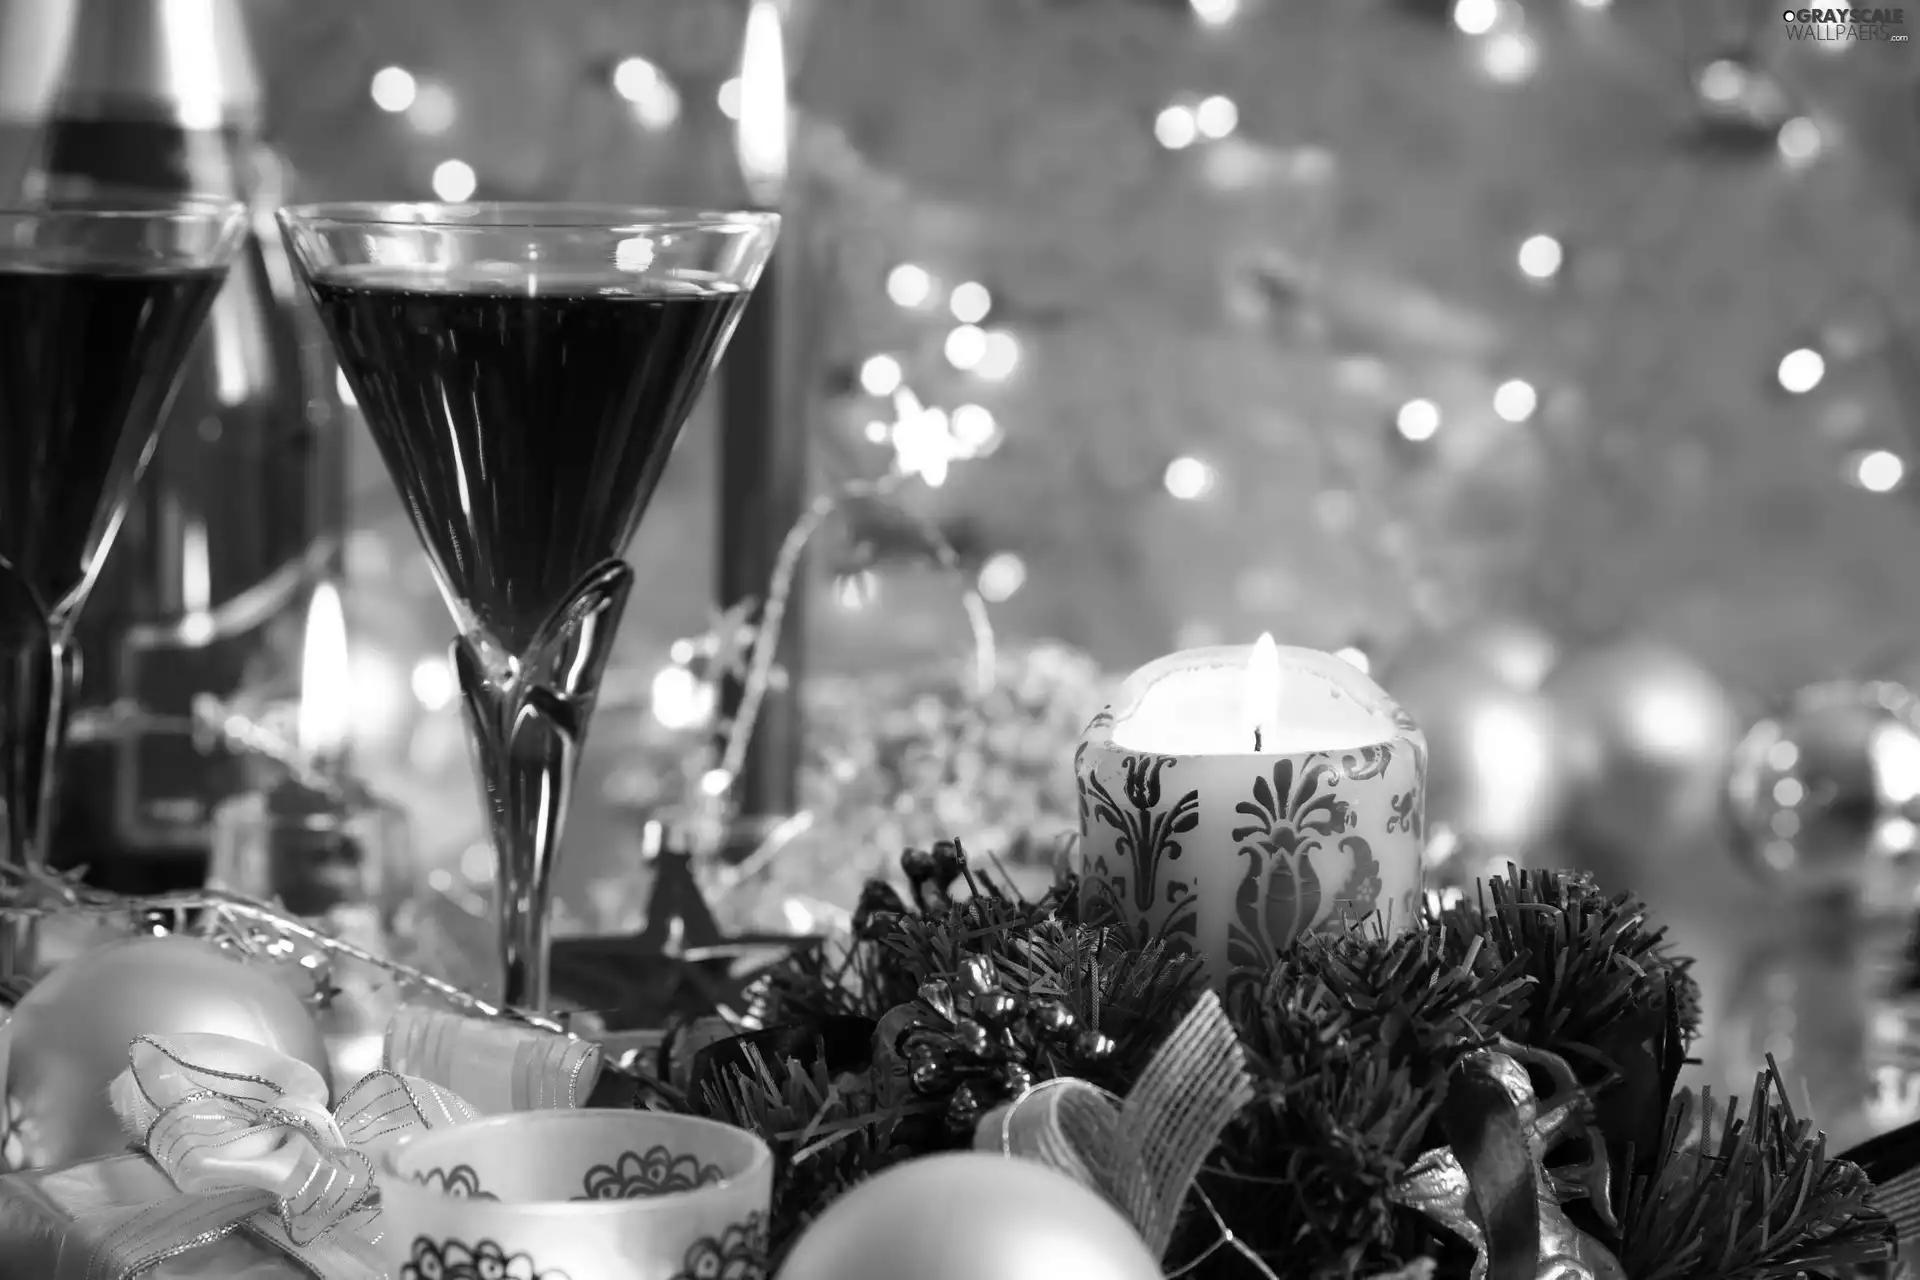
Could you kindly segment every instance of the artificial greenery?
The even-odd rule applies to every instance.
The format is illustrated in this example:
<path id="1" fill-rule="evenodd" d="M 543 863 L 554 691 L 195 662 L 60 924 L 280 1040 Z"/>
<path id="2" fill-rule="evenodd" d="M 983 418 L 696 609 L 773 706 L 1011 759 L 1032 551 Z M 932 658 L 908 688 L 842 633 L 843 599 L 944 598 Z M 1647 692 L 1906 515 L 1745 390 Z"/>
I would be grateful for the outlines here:
<path id="1" fill-rule="evenodd" d="M 1477 899 L 1423 915 L 1413 929 L 1391 935 L 1365 928 L 1306 936 L 1262 974 L 1237 974 L 1227 1004 L 1244 1045 L 1258 1095 L 1217 1143 L 1200 1183 L 1231 1229 L 1288 1277 L 1375 1277 L 1431 1257 L 1441 1277 L 1467 1277 L 1472 1250 L 1388 1194 L 1419 1153 L 1446 1144 L 1440 1125 L 1452 1068 L 1470 1053 L 1504 1042 L 1557 1054 L 1589 1093 L 1613 1165 L 1613 1232 L 1589 1211 L 1576 1220 L 1610 1247 L 1631 1280 L 1783 1280 L 1795 1274 L 1842 1277 L 1891 1256 L 1891 1232 L 1859 1168 L 1827 1157 L 1822 1138 L 1791 1113 L 1776 1077 L 1762 1077 L 1743 1116 L 1708 1106 L 1673 1087 L 1699 1010 L 1688 961 L 1673 954 L 1636 900 L 1607 896 L 1578 875 L 1520 870 L 1490 883 Z M 811 1218 L 854 1183 L 900 1160 L 965 1142 L 943 1120 L 943 1100 L 910 1087 L 899 1047 L 906 1032 L 935 1018 L 927 997 L 985 961 L 999 986 L 1025 1003 L 1056 1002 L 1109 1043 L 1093 1058 L 1038 1044 L 1024 1065 L 1035 1078 L 1074 1074 L 1122 1094 L 1204 986 L 1193 960 L 1123 928 L 1080 924 L 1070 879 L 1037 902 L 1008 895 L 951 843 L 905 856 L 909 896 L 877 883 L 864 894 L 849 951 L 801 953 L 771 974 L 763 992 L 768 1031 L 715 1045 L 690 1068 L 684 1105 L 764 1134 L 781 1157 L 773 1236 L 777 1257 Z M 1193 1214 L 1169 1259 L 1197 1256 L 1219 1231 L 1209 1218 Z M 1246 1262 L 1223 1249 L 1190 1274 L 1204 1280 L 1251 1275 Z"/>

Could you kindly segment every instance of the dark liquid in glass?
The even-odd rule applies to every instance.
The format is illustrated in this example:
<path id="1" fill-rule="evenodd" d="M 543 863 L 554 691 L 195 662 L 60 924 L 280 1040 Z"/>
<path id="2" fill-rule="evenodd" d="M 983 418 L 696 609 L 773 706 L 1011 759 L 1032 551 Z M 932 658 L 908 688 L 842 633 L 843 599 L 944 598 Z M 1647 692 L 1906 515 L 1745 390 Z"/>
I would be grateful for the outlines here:
<path id="1" fill-rule="evenodd" d="M 463 628 L 473 625 L 518 657 L 591 568 L 624 552 L 666 465 L 673 444 L 747 294 L 717 283 L 626 282 L 613 278 L 421 279 L 415 272 L 376 270 L 313 281 L 311 288 L 345 373 Z"/>
<path id="2" fill-rule="evenodd" d="M 183 360 L 224 278 L 224 271 L 49 270 L 0 264 L 0 556 L 33 588 L 46 610 L 73 609 L 112 532 L 138 470 L 151 450 L 160 414 Z"/>

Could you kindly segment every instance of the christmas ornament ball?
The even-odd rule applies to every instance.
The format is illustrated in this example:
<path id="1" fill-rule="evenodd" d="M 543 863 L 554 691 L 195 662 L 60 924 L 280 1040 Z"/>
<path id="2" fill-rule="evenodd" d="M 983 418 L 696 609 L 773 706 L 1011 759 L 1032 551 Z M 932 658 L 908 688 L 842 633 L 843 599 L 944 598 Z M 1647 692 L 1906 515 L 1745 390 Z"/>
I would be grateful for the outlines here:
<path id="1" fill-rule="evenodd" d="M 1422 728 L 1428 743 L 1427 821 L 1442 850 L 1456 843 L 1466 864 L 1455 868 L 1462 883 L 1516 858 L 1552 830 L 1567 794 L 1568 756 L 1563 730 L 1552 704 L 1515 684 L 1511 676 L 1474 649 L 1443 643 L 1429 652 L 1411 654 L 1388 684 L 1395 698 Z M 1446 866 L 1429 868 L 1443 882 L 1453 877 Z"/>
<path id="2" fill-rule="evenodd" d="M 890 1168 L 833 1203 L 798 1239 L 779 1274 L 779 1280 L 1098 1280 L 1162 1280 L 1162 1269 L 1132 1226 L 1102 1196 L 1036 1162 L 997 1154 L 968 1152 L 924 1157 Z"/>
<path id="3" fill-rule="evenodd" d="M 1433 669 L 1481 668 L 1496 676 L 1507 688 L 1527 692 L 1538 691 L 1560 658 L 1559 642 L 1545 629 L 1520 617 L 1491 614 L 1411 644 L 1388 679 L 1389 688 L 1395 688 L 1397 678 Z"/>
<path id="4" fill-rule="evenodd" d="M 4 1052 L 5 1162 L 15 1168 L 40 1168 L 122 1153 L 130 1140 L 108 1105 L 109 1084 L 127 1067 L 129 1043 L 141 1034 L 220 1033 L 251 1041 L 301 1060 L 327 1076 L 328 1060 L 323 1038 L 305 1002 L 275 974 L 228 957 L 210 943 L 194 938 L 166 936 L 121 941 L 80 954 L 37 982 L 15 1008 L 0 1037 Z"/>
<path id="5" fill-rule="evenodd" d="M 1839 682 L 1802 689 L 1779 713 L 1758 722 L 1736 748 L 1727 786 L 1728 811 L 1736 831 L 1735 848 L 1759 876 L 1795 892 L 1813 895 L 1843 891 L 1905 910 L 1920 874 L 1920 701 L 1904 686 L 1889 682 Z"/>
<path id="6" fill-rule="evenodd" d="M 1730 754 L 1744 726 L 1731 696 L 1718 679 L 1686 653 L 1651 639 L 1629 639 L 1573 654 L 1554 671 L 1543 689 L 1576 737 L 1578 759 L 1568 815 L 1569 833 L 1577 849 L 1611 858 L 1660 857 L 1697 844 L 1717 829 Z"/>

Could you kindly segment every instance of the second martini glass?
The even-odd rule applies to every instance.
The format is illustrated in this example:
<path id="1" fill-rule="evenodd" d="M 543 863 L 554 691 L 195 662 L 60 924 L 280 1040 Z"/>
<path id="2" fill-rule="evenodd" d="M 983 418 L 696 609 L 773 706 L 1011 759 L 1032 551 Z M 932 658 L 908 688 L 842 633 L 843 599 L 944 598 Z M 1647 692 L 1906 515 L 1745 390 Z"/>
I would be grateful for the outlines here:
<path id="1" fill-rule="evenodd" d="M 405 502 L 460 632 L 453 654 L 496 849 L 505 1001 L 542 1010 L 549 1002 L 547 955 L 550 883 L 576 764 L 612 641 L 634 579 L 623 557 L 687 416 L 719 357 L 773 245 L 776 215 L 576 205 L 327 204 L 283 209 L 280 223 L 383 459 Z"/>

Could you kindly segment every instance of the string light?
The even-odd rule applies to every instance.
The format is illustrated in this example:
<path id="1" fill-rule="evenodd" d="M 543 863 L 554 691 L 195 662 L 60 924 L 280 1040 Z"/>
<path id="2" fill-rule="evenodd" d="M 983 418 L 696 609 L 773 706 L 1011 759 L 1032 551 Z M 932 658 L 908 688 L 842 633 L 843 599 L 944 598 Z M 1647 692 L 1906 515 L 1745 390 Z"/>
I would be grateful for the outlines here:
<path id="1" fill-rule="evenodd" d="M 1336 651 L 1335 656 L 1346 662 L 1364 674 L 1371 673 L 1371 664 L 1369 656 L 1362 650 L 1356 647 L 1349 646 Z"/>
<path id="2" fill-rule="evenodd" d="M 740 112 L 741 85 L 738 78 L 734 77 L 725 81 L 719 86 L 716 97 L 716 101 L 719 111 L 730 120 L 738 120 Z"/>
<path id="3" fill-rule="evenodd" d="M 1538 64 L 1538 49 L 1533 40 L 1522 31 L 1502 32 L 1488 40 L 1482 54 L 1482 64 L 1488 75 L 1500 83 L 1515 84 L 1526 81 L 1534 74 Z"/>
<path id="4" fill-rule="evenodd" d="M 1003 331 L 993 331 L 985 334 L 984 348 L 974 370 L 977 375 L 985 379 L 998 381 L 1009 377 L 1017 366 L 1020 358 L 1020 345 L 1011 333 Z"/>
<path id="5" fill-rule="evenodd" d="M 833 598 L 841 607 L 850 611 L 858 611 L 866 608 L 877 599 L 880 589 L 880 580 L 872 570 L 862 570 L 840 576 L 833 585 Z"/>
<path id="6" fill-rule="evenodd" d="M 434 169 L 431 182 L 433 190 L 437 198 L 443 201 L 454 203 L 464 202 L 473 196 L 477 188 L 477 176 L 471 166 L 463 161 L 455 159 L 442 162 Z"/>
<path id="7" fill-rule="evenodd" d="M 1516 424 L 1523 423 L 1533 415 L 1538 405 L 1538 395 L 1536 389 L 1528 382 L 1517 378 L 1503 383 L 1494 391 L 1493 404 L 1496 415 L 1506 422 Z"/>
<path id="8" fill-rule="evenodd" d="M 964 324 L 953 329 L 948 335 L 944 344 L 944 353 L 947 360 L 956 370 L 971 371 L 977 368 L 986 354 L 988 344 L 986 333 L 976 325 Z"/>
<path id="9" fill-rule="evenodd" d="M 1238 127 L 1239 117 L 1237 106 L 1232 100 L 1222 95 L 1212 95 L 1202 100 L 1194 110 L 1193 117 L 1198 133 L 1209 140 L 1221 140 L 1233 134 Z"/>
<path id="10" fill-rule="evenodd" d="M 977 587 L 982 597 L 990 603 L 1004 602 L 1018 592 L 1025 584 L 1028 574 L 1024 562 L 1018 555 L 1002 552 L 989 557 L 983 564 L 978 576 Z"/>
<path id="11" fill-rule="evenodd" d="M 1154 132 L 1157 141 L 1166 149 L 1179 150 L 1189 147 L 1199 139 L 1199 128 L 1193 109 L 1181 104 L 1174 104 L 1163 109 L 1155 119 Z"/>
<path id="12" fill-rule="evenodd" d="M 435 83 L 421 84 L 407 113 L 408 124 L 421 134 L 435 136 L 445 133 L 451 128 L 457 117 L 457 105 L 453 94 L 446 86 Z"/>
<path id="13" fill-rule="evenodd" d="M 1806 117 L 1796 117 L 1785 122 L 1777 135 L 1776 144 L 1782 159 L 1790 165 L 1803 165 L 1817 158 L 1823 149 L 1823 139 L 1820 129 L 1814 121 Z"/>
<path id="14" fill-rule="evenodd" d="M 950 417 L 950 429 L 956 445 L 972 457 L 978 457 L 991 451 L 998 442 L 1000 435 L 996 420 L 989 410 L 977 404 L 964 404 L 955 408 Z"/>
<path id="15" fill-rule="evenodd" d="M 444 658 L 430 657 L 416 662 L 410 677 L 410 686 L 415 698 L 422 707 L 429 711 L 439 711 L 450 705 L 458 693 L 455 677 Z"/>
<path id="16" fill-rule="evenodd" d="M 1425 399 L 1414 399 L 1403 404 L 1396 414 L 1395 427 L 1405 439 L 1414 442 L 1422 442 L 1430 439 L 1437 433 L 1443 418 L 1438 407 L 1433 401 Z"/>
<path id="17" fill-rule="evenodd" d="M 908 263 L 896 266 L 887 274 L 885 286 L 889 299 L 898 306 L 905 308 L 915 308 L 925 305 L 932 294 L 933 281 L 929 272 L 915 264 Z"/>
<path id="18" fill-rule="evenodd" d="M 1475 36 L 1489 34 L 1501 19 L 1501 6 L 1498 0 L 1457 0 L 1453 8 L 1451 18 L 1456 28 L 1464 34 Z"/>
<path id="19" fill-rule="evenodd" d="M 1523 241 L 1517 253 L 1517 263 L 1522 273 L 1531 279 L 1544 282 L 1550 280 L 1560 272 L 1564 264 L 1565 255 L 1563 246 L 1555 237 L 1545 234 L 1536 234 Z"/>
<path id="20" fill-rule="evenodd" d="M 882 354 L 869 357 L 862 365 L 858 376 L 862 387 L 870 396 L 891 396 L 903 384 L 904 373 L 898 360 L 889 355 Z"/>
<path id="21" fill-rule="evenodd" d="M 1231 22 L 1239 15 L 1241 8 L 1241 0 L 1188 0 L 1196 18 L 1205 25 L 1213 27 L 1223 26 Z"/>
<path id="22" fill-rule="evenodd" d="M 612 75 L 612 86 L 616 94 L 632 104 L 636 117 L 645 128 L 657 131 L 671 127 L 678 118 L 681 108 L 681 96 L 661 69 L 645 58 L 629 57 L 617 64 Z"/>
<path id="23" fill-rule="evenodd" d="M 1163 476 L 1163 485 L 1168 494 L 1178 500 L 1191 501 L 1203 498 L 1213 490 L 1216 480 L 1216 473 L 1208 463 L 1196 457 L 1183 456 L 1173 459 L 1168 465 Z"/>
<path id="24" fill-rule="evenodd" d="M 1776 375 L 1779 385 L 1790 394 L 1805 394 L 1817 387 L 1824 378 L 1826 366 L 1824 358 L 1819 352 L 1809 348 L 1799 348 L 1789 352 L 1780 359 Z"/>
<path id="25" fill-rule="evenodd" d="M 954 318 L 963 324 L 977 324 L 986 318 L 992 307 L 992 296 L 985 286 L 977 282 L 968 281 L 955 286 L 948 299 L 949 310 Z"/>
<path id="26" fill-rule="evenodd" d="M 715 693 L 711 684 L 701 679 L 686 666 L 674 662 L 656 673 L 651 685 L 650 707 L 654 719 L 664 727 L 673 730 L 689 729 L 707 722 L 712 716 L 715 705 Z"/>
<path id="27" fill-rule="evenodd" d="M 415 77 L 406 69 L 396 66 L 388 66 L 376 72 L 371 81 L 370 90 L 372 99 L 381 110 L 391 113 L 406 112 L 415 103 L 418 87 Z"/>
<path id="28" fill-rule="evenodd" d="M 1855 459 L 1852 466 L 1854 480 L 1861 488 L 1873 493 L 1888 493 L 1899 487 L 1904 479 L 1905 464 L 1898 455 L 1884 450 L 1876 450 L 1862 455 Z"/>

